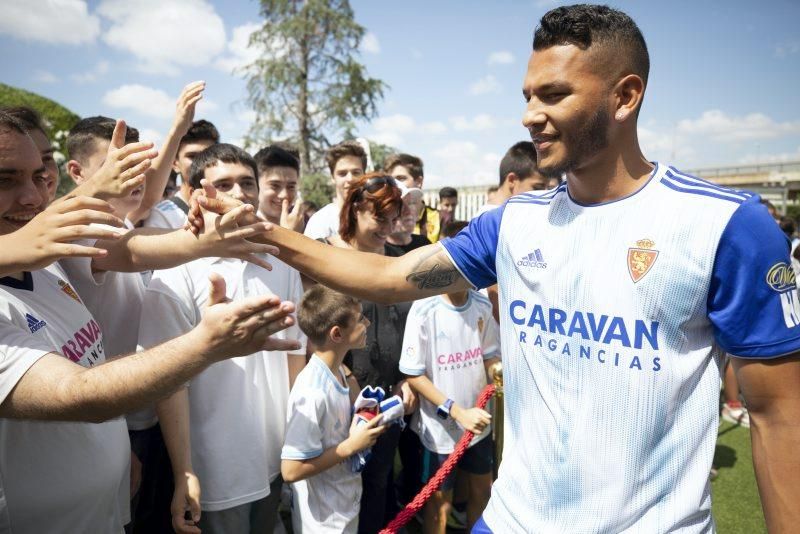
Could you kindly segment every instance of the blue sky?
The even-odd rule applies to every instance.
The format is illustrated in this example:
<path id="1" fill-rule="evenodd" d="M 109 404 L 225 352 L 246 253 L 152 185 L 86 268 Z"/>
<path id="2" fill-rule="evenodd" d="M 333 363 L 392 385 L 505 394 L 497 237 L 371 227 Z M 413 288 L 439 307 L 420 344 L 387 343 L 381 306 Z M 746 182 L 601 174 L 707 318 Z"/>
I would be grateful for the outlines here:
<path id="1" fill-rule="evenodd" d="M 197 115 L 215 122 L 227 142 L 239 141 L 253 115 L 245 106 L 245 82 L 231 73 L 231 67 L 247 60 L 246 38 L 259 21 L 258 2 L 243 0 L 0 0 L 1 81 L 51 97 L 83 116 L 98 114 L 124 118 L 156 142 L 168 131 L 176 96 L 188 81 L 207 80 L 206 100 Z M 542 14 L 560 2 L 545 0 L 507 1 L 419 1 L 351 0 L 356 20 L 369 30 L 360 54 L 370 73 L 389 85 L 377 119 L 360 127 L 361 134 L 423 157 L 426 164 L 426 186 L 486 184 L 496 181 L 498 162 L 508 147 L 528 134 L 520 125 L 524 104 L 520 90 L 535 26 Z M 776 0 L 761 2 L 696 0 L 667 2 L 614 2 L 637 21 L 647 40 L 651 56 L 651 74 L 640 122 L 640 138 L 646 156 L 685 168 L 800 159 L 800 1 Z"/>

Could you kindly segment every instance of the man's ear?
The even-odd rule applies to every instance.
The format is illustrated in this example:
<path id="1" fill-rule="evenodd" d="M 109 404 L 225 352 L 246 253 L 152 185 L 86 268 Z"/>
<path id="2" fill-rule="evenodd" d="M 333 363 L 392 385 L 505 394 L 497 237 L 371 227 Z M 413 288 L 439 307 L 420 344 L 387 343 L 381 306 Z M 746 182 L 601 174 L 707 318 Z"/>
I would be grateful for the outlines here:
<path id="1" fill-rule="evenodd" d="M 179 161 L 177 157 L 176 155 L 176 157 L 172 163 L 171 169 L 175 172 L 180 175 L 181 174 L 180 170 Z"/>
<path id="2" fill-rule="evenodd" d="M 82 175 L 83 170 L 81 164 L 75 160 L 69 160 L 66 165 L 66 169 L 68 174 L 74 182 L 78 185 L 84 182 L 87 178 Z"/>

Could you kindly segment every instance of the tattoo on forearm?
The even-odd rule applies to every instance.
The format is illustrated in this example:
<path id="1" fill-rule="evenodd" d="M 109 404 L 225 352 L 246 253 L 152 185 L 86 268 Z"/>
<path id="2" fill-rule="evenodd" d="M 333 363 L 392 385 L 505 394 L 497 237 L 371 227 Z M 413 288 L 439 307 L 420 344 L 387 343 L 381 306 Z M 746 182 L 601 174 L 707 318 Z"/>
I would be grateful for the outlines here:
<path id="1" fill-rule="evenodd" d="M 437 263 L 427 270 L 414 272 L 406 277 L 407 281 L 415 283 L 419 289 L 432 289 L 443 288 L 452 285 L 456 280 L 459 275 L 458 271 L 454 268 L 448 269 L 444 269 Z"/>

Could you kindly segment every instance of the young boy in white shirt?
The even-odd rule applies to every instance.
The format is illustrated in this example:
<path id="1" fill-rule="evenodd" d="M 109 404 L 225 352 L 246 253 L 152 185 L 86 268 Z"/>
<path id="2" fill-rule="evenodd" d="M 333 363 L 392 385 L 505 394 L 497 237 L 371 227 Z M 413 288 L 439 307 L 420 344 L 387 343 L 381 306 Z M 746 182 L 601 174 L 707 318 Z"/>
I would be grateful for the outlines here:
<path id="1" fill-rule="evenodd" d="M 338 293 L 322 285 L 316 285 L 305 293 L 298 306 L 298 324 L 317 349 L 306 367 L 300 372 L 290 393 L 286 437 L 281 456 L 281 469 L 284 480 L 293 483 L 293 528 L 295 533 L 357 533 L 362 487 L 360 473 L 353 472 L 347 458 L 372 446 L 383 431 L 380 414 L 367 423 L 357 426 L 352 424 L 352 392 L 358 389 L 357 382 L 341 363 L 349 350 L 364 347 L 369 320 L 362 314 L 359 300 Z"/>
<path id="2" fill-rule="evenodd" d="M 478 520 L 489 499 L 492 467 L 491 414 L 474 406 L 478 396 L 487 383 L 487 372 L 499 359 L 498 333 L 490 301 L 475 290 L 464 290 L 415 301 L 408 316 L 399 366 L 412 389 L 421 396 L 420 407 L 412 419 L 411 427 L 418 434 L 423 445 L 422 481 L 427 482 L 453 451 L 464 430 L 472 431 L 475 436 L 458 465 L 468 479 L 467 530 Z M 445 534 L 456 474 L 452 472 L 424 507 L 424 532 Z M 455 222 L 447 225 L 442 233 L 442 237 L 453 237 L 468 223 Z"/>

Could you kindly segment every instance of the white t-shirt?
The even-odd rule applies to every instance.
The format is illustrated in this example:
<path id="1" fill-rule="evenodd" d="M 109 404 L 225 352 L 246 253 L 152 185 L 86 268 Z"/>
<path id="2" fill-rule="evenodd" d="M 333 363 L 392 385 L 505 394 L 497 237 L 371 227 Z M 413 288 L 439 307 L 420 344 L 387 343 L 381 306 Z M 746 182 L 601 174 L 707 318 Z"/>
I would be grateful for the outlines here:
<path id="1" fill-rule="evenodd" d="M 500 207 L 500 205 L 496 204 L 491 204 L 487 203 L 483 205 L 482 205 L 471 218 L 472 219 L 476 218 L 480 215 L 484 213 Z"/>
<path id="2" fill-rule="evenodd" d="M 124 420 L 118 418 L 100 424 L 86 423 L 0 419 L 0 533 L 122 532 L 124 524 L 129 521 L 129 481 L 130 445 Z M 104 363 L 105 355 L 100 327 L 80 300 L 58 263 L 41 270 L 26 274 L 23 282 L 8 277 L 0 280 L 0 403 L 32 364 L 46 353 L 59 353 L 82 366 L 90 367 Z"/>
<path id="3" fill-rule="evenodd" d="M 287 353 L 262 351 L 251 355 L 215 363 L 189 382 L 189 390 L 192 463 L 202 487 L 201 508 L 206 511 L 225 510 L 269 495 L 269 484 L 280 472 L 280 452 L 283 442 L 289 390 Z M 217 272 L 225 279 L 227 296 L 233 300 L 272 293 L 284 300 L 297 302 L 302 295 L 302 285 L 297 271 L 273 257 L 268 257 L 274 269 L 269 271 L 238 259 L 202 258 L 169 270 L 155 271 L 145 293 L 139 331 L 140 346 L 147 348 L 187 332 L 199 324 L 208 296 L 208 273 Z M 305 336 L 296 324 L 274 336 L 278 338 L 299 340 L 303 345 L 296 353 L 305 353 Z"/>
<path id="4" fill-rule="evenodd" d="M 492 315 L 491 302 L 476 291 L 470 290 L 465 304 L 457 308 L 438 295 L 414 302 L 409 313 L 405 330 L 402 353 L 399 364 L 402 373 L 412 376 L 426 375 L 436 387 L 459 406 L 465 409 L 474 407 L 478 396 L 487 383 L 484 360 L 499 356 L 497 327 Z M 437 406 L 420 395 L 420 409 L 414 413 L 410 427 L 418 434 L 423 445 L 430 450 L 440 454 L 450 454 L 465 430 L 451 417 L 444 421 L 436 415 Z M 474 437 L 471 446 L 490 435 L 491 427 L 487 426 L 484 432 Z"/>
<path id="5" fill-rule="evenodd" d="M 587 206 L 572 200 L 565 185 L 547 192 L 536 191 L 512 197 L 503 207 L 481 215 L 453 239 L 442 242 L 457 268 L 477 288 L 499 283 L 504 374 L 505 440 L 503 458 L 484 518 L 494 532 L 713 532 L 709 475 L 718 428 L 719 368 L 724 351 L 741 358 L 769 359 L 800 350 L 800 309 L 786 239 L 756 196 L 712 184 L 659 163 L 648 180 L 635 194 L 612 202 Z"/>
<path id="6" fill-rule="evenodd" d="M 312 215 L 308 222 L 304 231 L 304 235 L 313 239 L 327 238 L 338 234 L 340 223 L 340 207 L 334 202 L 326 205 Z"/>
<path id="7" fill-rule="evenodd" d="M 336 446 L 348 438 L 351 422 L 351 405 L 348 387 L 343 386 L 323 361 L 315 354 L 298 376 L 290 394 L 286 437 L 281 456 L 284 460 L 305 460 L 318 457 L 328 448 Z M 360 474 L 353 472 L 348 461 L 344 461 L 319 474 L 293 484 L 293 527 L 295 533 L 315 534 L 320 533 L 357 533 L 362 486 Z M 344 370 L 340 367 L 339 371 L 342 381 L 346 384 Z"/>
<path id="8" fill-rule="evenodd" d="M 178 229 L 183 228 L 188 216 L 171 199 L 165 199 L 154 206 L 150 211 L 148 217 L 143 220 L 143 226 L 148 227 L 174 229 Z"/>

